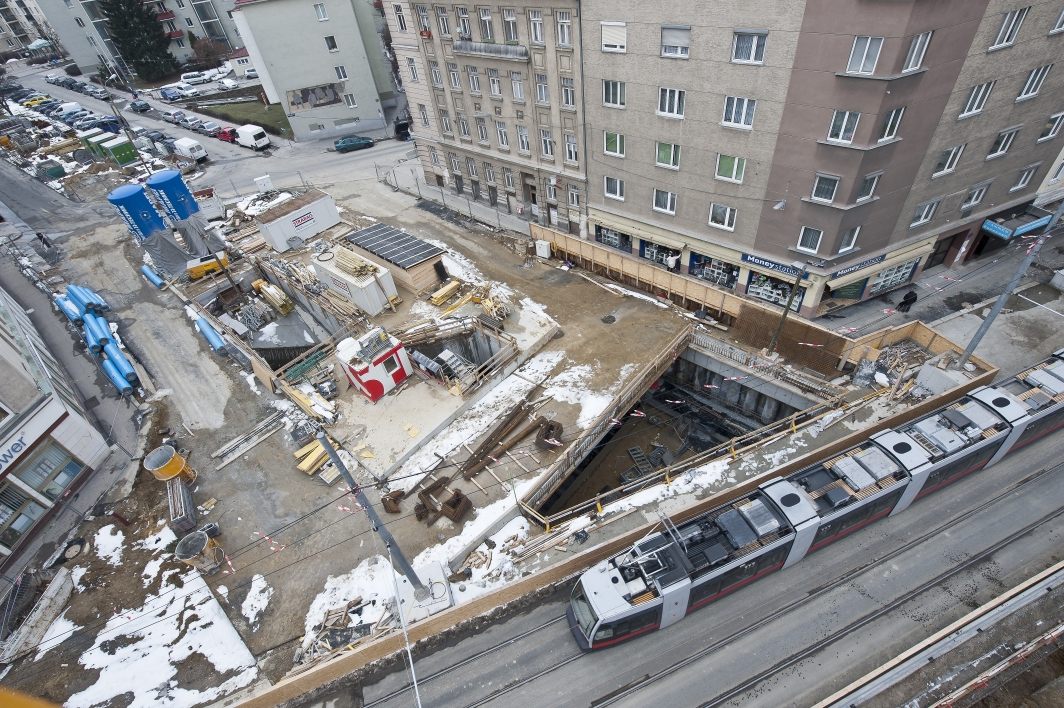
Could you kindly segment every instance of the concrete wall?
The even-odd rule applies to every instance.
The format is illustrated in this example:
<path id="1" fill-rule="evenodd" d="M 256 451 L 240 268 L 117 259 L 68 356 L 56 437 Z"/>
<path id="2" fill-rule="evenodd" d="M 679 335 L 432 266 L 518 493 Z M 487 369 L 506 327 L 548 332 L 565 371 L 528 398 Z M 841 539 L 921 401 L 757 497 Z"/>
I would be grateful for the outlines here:
<path id="1" fill-rule="evenodd" d="M 78 67 L 84 73 L 94 72 L 103 61 L 98 52 L 102 48 L 102 41 L 96 33 L 89 18 L 80 3 L 75 2 L 72 7 L 67 7 L 63 0 L 38 0 L 38 4 L 47 17 L 48 21 L 58 36 L 63 46 Z M 96 47 L 88 42 L 90 35 L 97 43 Z M 80 19 L 84 26 L 79 26 L 75 18 Z"/>

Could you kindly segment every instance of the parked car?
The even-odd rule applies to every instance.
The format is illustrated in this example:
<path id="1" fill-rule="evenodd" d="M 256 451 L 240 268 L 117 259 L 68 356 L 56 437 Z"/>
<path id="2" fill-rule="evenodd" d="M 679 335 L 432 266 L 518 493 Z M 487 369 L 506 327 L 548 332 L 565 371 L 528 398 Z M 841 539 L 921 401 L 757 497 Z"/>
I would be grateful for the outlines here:
<path id="1" fill-rule="evenodd" d="M 84 91 L 83 90 L 88 84 L 84 82 L 77 81 L 68 88 L 80 92 Z"/>
<path id="2" fill-rule="evenodd" d="M 90 114 L 72 123 L 70 126 L 77 130 L 85 130 L 95 126 L 95 124 L 102 117 L 91 113 Z"/>
<path id="3" fill-rule="evenodd" d="M 76 79 L 72 77 L 62 77 L 56 81 L 56 85 L 62 86 L 67 88 L 71 88 L 77 83 L 78 83 Z"/>
<path id="4" fill-rule="evenodd" d="M 62 122 L 71 125 L 78 120 L 87 116 L 89 112 L 83 109 L 74 111 L 72 111 L 61 115 L 57 118 Z"/>
<path id="5" fill-rule="evenodd" d="M 44 115 L 49 110 L 57 107 L 63 102 L 57 99 L 50 99 L 43 102 L 34 107 L 34 110 Z"/>
<path id="6" fill-rule="evenodd" d="M 24 107 L 31 108 L 36 106 L 50 99 L 51 97 L 44 95 L 38 95 L 25 100 L 21 103 Z"/>
<path id="7" fill-rule="evenodd" d="M 102 101 L 109 102 L 112 100 L 112 97 L 108 91 L 102 89 L 98 89 L 88 94 Z"/>
<path id="8" fill-rule="evenodd" d="M 224 78 L 217 81 L 218 86 L 220 90 L 232 90 L 237 88 L 238 84 L 234 80 L 226 78 Z"/>
<path id="9" fill-rule="evenodd" d="M 244 77 L 247 79 L 257 79 L 258 77 L 257 70 L 254 68 L 250 68 L 245 72 Z"/>
<path id="10" fill-rule="evenodd" d="M 340 138 L 334 141 L 334 146 L 337 152 L 344 153 L 350 151 L 364 149 L 372 146 L 374 142 L 371 138 L 355 135 L 348 135 Z"/>
<path id="11" fill-rule="evenodd" d="M 186 115 L 180 110 L 166 110 L 161 113 L 161 118 L 166 121 L 177 125 Z"/>
<path id="12" fill-rule="evenodd" d="M 195 131 L 202 122 L 197 116 L 187 115 L 180 121 L 179 125 L 187 129 Z"/>
<path id="13" fill-rule="evenodd" d="M 160 90 L 160 96 L 163 100 L 171 102 L 182 98 L 181 92 L 174 88 L 164 88 Z"/>
<path id="14" fill-rule="evenodd" d="M 48 74 L 44 76 L 44 79 L 47 83 L 52 84 L 56 83 L 56 80 L 60 78 L 59 75 L 53 74 Z"/>
<path id="15" fill-rule="evenodd" d="M 10 84 L 6 85 L 0 86 L 0 96 L 14 101 L 14 95 L 21 91 L 25 91 L 25 88 L 18 84 Z"/>
<path id="16" fill-rule="evenodd" d="M 226 126 L 217 132 L 214 137 L 226 142 L 232 143 L 236 143 L 237 137 L 236 127 Z"/>
<path id="17" fill-rule="evenodd" d="M 146 101 L 140 100 L 134 100 L 129 104 L 128 108 L 134 112 L 143 113 L 152 110 L 150 106 Z"/>
<path id="18" fill-rule="evenodd" d="M 112 116 L 95 122 L 91 127 L 115 134 L 121 133 L 123 126 L 116 120 Z"/>
<path id="19" fill-rule="evenodd" d="M 209 137 L 213 137 L 221 130 L 221 126 L 212 121 L 206 121 L 197 126 L 195 130 Z"/>
<path id="20" fill-rule="evenodd" d="M 199 84 L 207 83 L 212 79 L 202 72 L 190 72 L 181 74 L 181 81 L 185 83 L 194 85 Z"/>
<path id="21" fill-rule="evenodd" d="M 199 90 L 192 86 L 188 86 L 184 87 L 181 87 L 177 89 L 180 94 L 182 98 L 191 98 L 199 96 Z"/>
<path id="22" fill-rule="evenodd" d="M 144 134 L 144 137 L 148 138 L 154 142 L 161 142 L 169 138 L 163 133 L 159 131 L 149 131 Z"/>

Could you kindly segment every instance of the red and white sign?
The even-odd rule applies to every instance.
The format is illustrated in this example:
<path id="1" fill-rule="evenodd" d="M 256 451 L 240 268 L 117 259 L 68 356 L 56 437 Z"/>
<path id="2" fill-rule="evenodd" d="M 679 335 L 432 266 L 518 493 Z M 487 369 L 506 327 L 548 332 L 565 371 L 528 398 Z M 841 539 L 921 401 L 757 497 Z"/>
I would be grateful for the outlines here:
<path id="1" fill-rule="evenodd" d="M 292 222 L 294 229 L 298 232 L 307 228 L 315 224 L 314 212 L 309 212 L 298 217 L 294 218 Z"/>

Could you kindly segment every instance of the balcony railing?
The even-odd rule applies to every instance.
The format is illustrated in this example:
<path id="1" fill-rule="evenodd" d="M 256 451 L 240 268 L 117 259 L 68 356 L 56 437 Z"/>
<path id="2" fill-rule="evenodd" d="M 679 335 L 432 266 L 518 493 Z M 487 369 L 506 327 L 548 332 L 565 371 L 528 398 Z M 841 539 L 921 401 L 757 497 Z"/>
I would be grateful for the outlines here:
<path id="1" fill-rule="evenodd" d="M 167 33 L 167 37 L 172 40 L 177 39 L 183 37 L 184 31 L 179 29 L 179 30 L 172 31 Z"/>
<path id="2" fill-rule="evenodd" d="M 156 19 L 160 21 L 171 20 L 175 18 L 175 13 L 172 11 L 167 11 L 156 14 Z"/>
<path id="3" fill-rule="evenodd" d="M 465 40 L 454 41 L 453 50 L 455 54 L 463 55 L 478 56 L 517 61 L 529 61 L 529 52 L 527 47 L 520 45 L 514 45 L 476 42 Z"/>

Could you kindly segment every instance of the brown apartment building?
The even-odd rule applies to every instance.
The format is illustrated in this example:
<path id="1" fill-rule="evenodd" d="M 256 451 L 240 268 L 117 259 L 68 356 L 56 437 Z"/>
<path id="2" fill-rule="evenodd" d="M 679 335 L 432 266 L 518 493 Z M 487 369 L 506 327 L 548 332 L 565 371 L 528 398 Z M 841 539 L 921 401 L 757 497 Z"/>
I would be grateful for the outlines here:
<path id="1" fill-rule="evenodd" d="M 553 6 L 517 6 L 501 4 L 429 4 L 385 2 L 384 9 L 411 113 L 411 128 L 429 184 L 537 222 L 579 234 L 585 196 L 578 11 L 574 0 Z"/>

